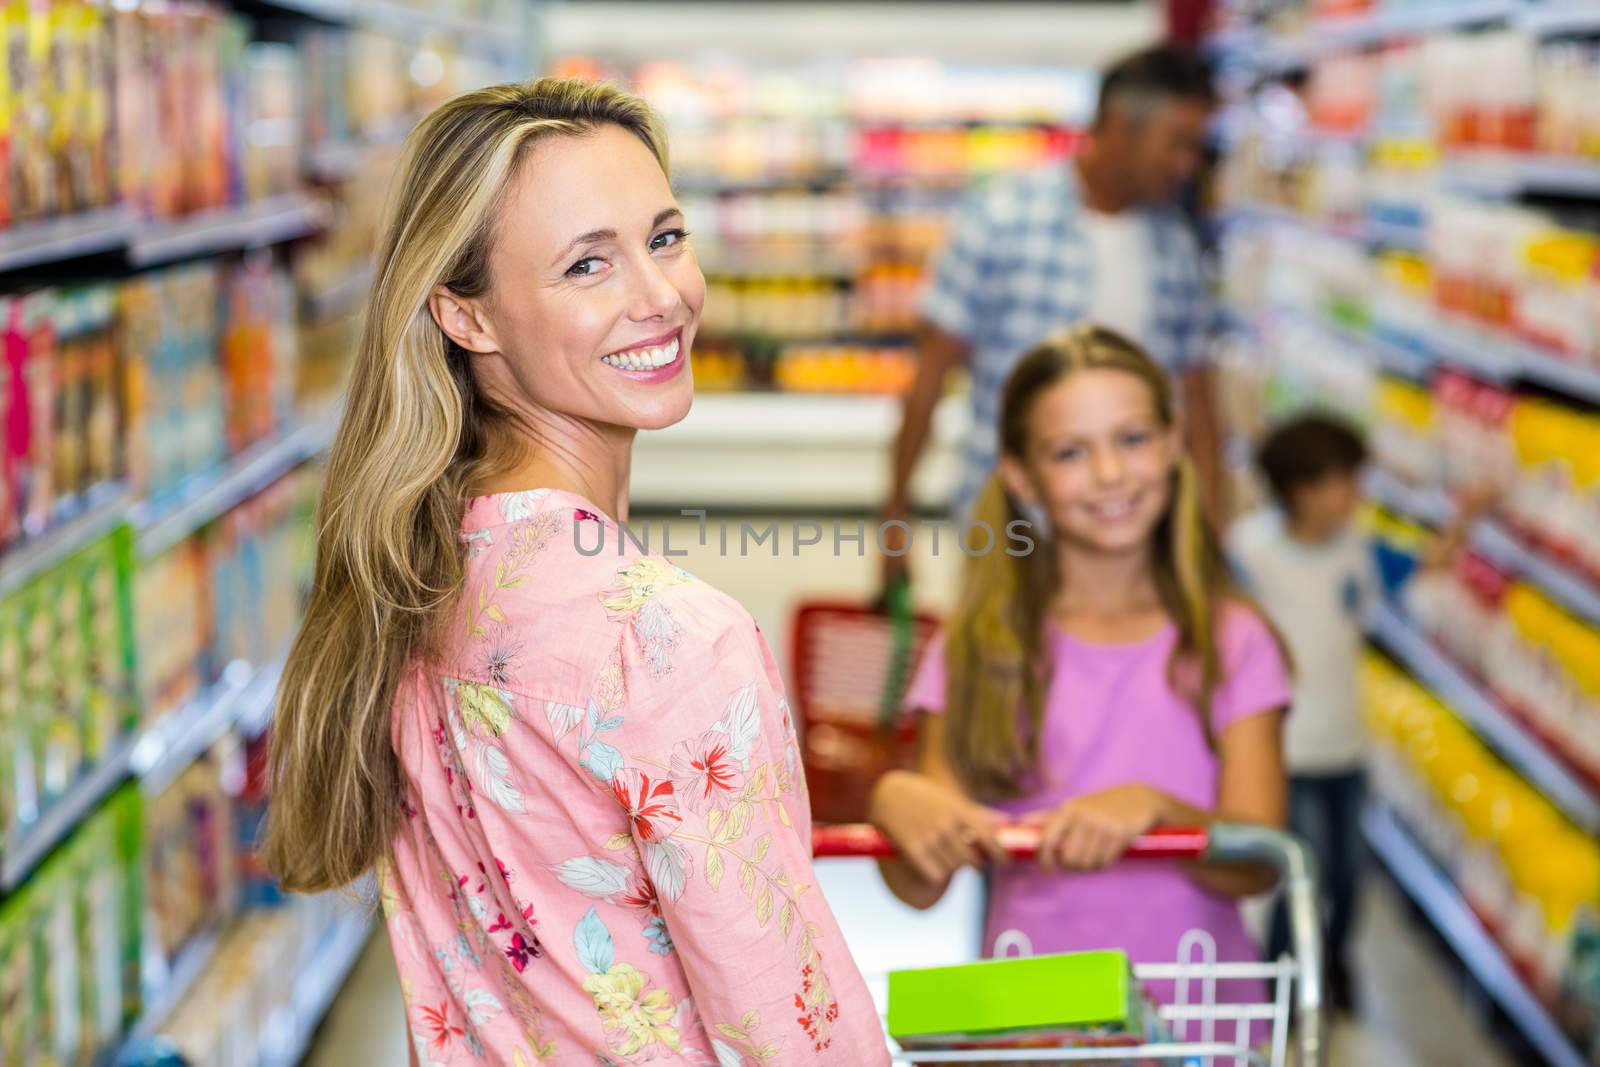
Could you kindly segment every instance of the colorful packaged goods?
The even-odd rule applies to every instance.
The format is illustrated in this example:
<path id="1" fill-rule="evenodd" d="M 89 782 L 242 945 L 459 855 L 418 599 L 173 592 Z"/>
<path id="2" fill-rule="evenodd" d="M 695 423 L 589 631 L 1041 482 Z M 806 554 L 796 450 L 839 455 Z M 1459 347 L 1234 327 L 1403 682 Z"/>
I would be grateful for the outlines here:
<path id="1" fill-rule="evenodd" d="M 227 398 L 227 437 L 229 450 L 239 452 L 249 444 L 271 435 L 293 417 L 298 345 L 295 323 L 295 295 L 287 272 L 275 266 L 270 251 L 250 255 L 223 275 L 222 289 L 223 307 L 220 341 L 220 356 Z"/>
<path id="2" fill-rule="evenodd" d="M 88 547 L 0 601 L 0 737 L 5 751 L 0 757 L 0 835 L 8 835 L 31 820 L 67 789 L 82 768 L 106 755 L 112 744 L 132 728 L 136 712 L 128 680 L 133 658 L 132 631 L 128 611 L 131 535 L 124 527 Z"/>
<path id="3" fill-rule="evenodd" d="M 1600 416 L 1538 399 L 1525 399 L 1518 404 L 1509 424 L 1517 471 L 1502 504 L 1507 520 L 1548 553 L 1580 569 L 1600 575 L 1600 455 Z"/>
<path id="4" fill-rule="evenodd" d="M 134 602 L 139 634 L 138 677 L 142 703 L 148 720 L 178 708 L 211 680 L 205 654 L 209 624 L 207 601 L 207 564 L 202 546 L 197 539 L 188 539 L 156 558 L 141 561 L 136 574 Z"/>
<path id="5" fill-rule="evenodd" d="M 147 802 L 145 870 L 152 942 L 169 962 L 196 935 L 231 918 L 238 904 L 238 862 L 235 850 L 237 838 L 231 800 L 222 786 L 223 766 L 242 757 L 226 738 L 223 744 L 189 768 L 159 796 Z"/>
<path id="6" fill-rule="evenodd" d="M 0 904 L 0 1055 L 6 1064 L 87 1064 L 113 1045 L 139 1013 L 141 989 L 142 885 L 138 866 L 140 801 L 136 787 L 119 791 L 77 829 L 29 880 Z"/>
<path id="7" fill-rule="evenodd" d="M 0 397 L 0 415 L 6 428 L 0 453 L 0 503 L 0 547 L 24 535 L 35 536 L 81 509 L 98 489 L 109 485 L 121 476 L 118 418 L 118 367 L 115 350 L 115 290 L 105 284 L 64 289 L 46 289 L 0 299 L 4 352 L 4 395 Z"/>
<path id="8" fill-rule="evenodd" d="M 214 470 L 228 455 L 226 388 L 219 351 L 220 270 L 213 262 L 137 276 L 123 286 L 121 296 L 126 368 L 124 399 L 129 475 L 134 491 L 157 500 L 177 490 L 187 478 Z"/>
<path id="9" fill-rule="evenodd" d="M 987 960 L 963 965 L 889 972 L 887 1030 L 905 1048 L 1020 1048 L 1136 1045 L 1159 1038 L 1163 1030 L 1124 953 L 1115 950 Z"/>
<path id="10" fill-rule="evenodd" d="M 1498 759 L 1438 701 L 1380 656 L 1372 653 L 1363 666 L 1363 700 L 1376 745 L 1372 770 L 1375 788 L 1457 881 L 1466 899 L 1542 997 L 1561 1006 L 1567 1018 L 1593 1018 L 1600 1007 L 1600 985 L 1594 982 L 1592 955 L 1596 911 L 1600 906 L 1600 845 L 1566 821 L 1547 799 Z"/>

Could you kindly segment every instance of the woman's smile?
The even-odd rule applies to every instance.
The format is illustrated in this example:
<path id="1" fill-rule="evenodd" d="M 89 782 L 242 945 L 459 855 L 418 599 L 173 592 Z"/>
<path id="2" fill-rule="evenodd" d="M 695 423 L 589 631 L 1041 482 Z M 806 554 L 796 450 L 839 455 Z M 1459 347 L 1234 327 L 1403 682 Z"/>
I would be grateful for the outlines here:
<path id="1" fill-rule="evenodd" d="M 679 374 L 687 363 L 687 354 L 683 349 L 682 335 L 684 330 L 680 327 L 667 334 L 653 338 L 633 347 L 601 356 L 601 362 L 634 380 L 649 383 L 667 380 Z"/>

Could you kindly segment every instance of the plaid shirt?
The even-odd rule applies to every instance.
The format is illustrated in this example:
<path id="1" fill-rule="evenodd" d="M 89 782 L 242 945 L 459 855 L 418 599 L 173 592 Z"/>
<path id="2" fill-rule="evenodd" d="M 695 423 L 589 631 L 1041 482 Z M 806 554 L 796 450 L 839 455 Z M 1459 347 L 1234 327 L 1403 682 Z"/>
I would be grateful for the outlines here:
<path id="1" fill-rule="evenodd" d="M 936 261 L 920 307 L 925 318 L 936 327 L 966 340 L 971 348 L 973 428 L 964 448 L 962 476 L 952 510 L 963 517 L 996 461 L 1001 388 L 1020 354 L 1052 333 L 1082 320 L 1094 295 L 1094 252 L 1080 221 L 1081 197 L 1077 173 L 1070 165 L 1059 165 L 995 180 L 968 196 L 956 219 L 947 245 Z M 1199 363 L 1214 313 L 1204 279 L 1198 246 L 1189 227 L 1175 207 L 1140 212 L 1148 240 L 1150 297 L 1148 322 L 1142 342 L 1169 371 L 1180 371 Z"/>

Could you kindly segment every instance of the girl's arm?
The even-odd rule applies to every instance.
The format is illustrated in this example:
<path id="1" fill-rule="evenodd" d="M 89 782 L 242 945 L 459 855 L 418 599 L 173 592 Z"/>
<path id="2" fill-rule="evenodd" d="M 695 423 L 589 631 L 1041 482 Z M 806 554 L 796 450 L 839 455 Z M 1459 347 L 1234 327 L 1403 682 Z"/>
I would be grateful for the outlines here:
<path id="1" fill-rule="evenodd" d="M 1138 783 L 1115 787 L 1070 800 L 1044 816 L 1039 862 L 1048 869 L 1098 870 L 1117 861 L 1135 837 L 1159 825 L 1204 827 L 1218 821 L 1243 822 L 1281 828 L 1286 822 L 1287 788 L 1281 749 L 1281 709 L 1243 717 L 1228 726 L 1218 740 L 1219 778 L 1217 807 L 1211 811 L 1195 807 L 1153 786 Z M 1196 865 L 1191 868 L 1191 876 L 1206 889 L 1227 896 L 1250 896 L 1269 890 L 1275 882 L 1275 872 L 1252 866 Z"/>
<path id="2" fill-rule="evenodd" d="M 1229 725 L 1218 740 L 1219 768 L 1218 800 L 1215 812 L 1202 822 L 1220 821 L 1250 823 L 1281 830 L 1287 822 L 1288 788 L 1281 741 L 1283 711 L 1279 709 L 1242 718 Z M 1191 869 L 1191 876 L 1203 887 L 1218 894 L 1240 897 L 1256 895 L 1271 890 L 1278 872 L 1255 866 L 1195 864 Z"/>
<path id="3" fill-rule="evenodd" d="M 918 767 L 916 772 L 892 771 L 880 778 L 871 797 L 869 819 L 889 836 L 901 853 L 898 857 L 879 861 L 879 870 L 887 886 L 898 899 L 918 909 L 930 908 L 942 898 L 955 872 L 964 866 L 982 866 L 986 861 L 1003 862 L 1007 857 L 996 836 L 1000 816 L 968 798 L 944 758 L 943 722 L 940 715 L 924 715 L 921 720 Z"/>

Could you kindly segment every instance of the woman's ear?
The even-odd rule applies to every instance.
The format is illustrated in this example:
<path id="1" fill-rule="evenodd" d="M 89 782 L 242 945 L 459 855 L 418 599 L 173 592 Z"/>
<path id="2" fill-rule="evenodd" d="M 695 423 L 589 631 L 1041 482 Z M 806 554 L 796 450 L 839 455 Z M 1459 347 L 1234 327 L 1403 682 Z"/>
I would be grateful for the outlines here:
<path id="1" fill-rule="evenodd" d="M 441 330 L 454 342 L 466 351 L 476 354 L 491 354 L 499 351 L 499 346 L 480 303 L 472 298 L 462 297 L 439 285 L 429 297 L 429 311 Z"/>

